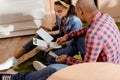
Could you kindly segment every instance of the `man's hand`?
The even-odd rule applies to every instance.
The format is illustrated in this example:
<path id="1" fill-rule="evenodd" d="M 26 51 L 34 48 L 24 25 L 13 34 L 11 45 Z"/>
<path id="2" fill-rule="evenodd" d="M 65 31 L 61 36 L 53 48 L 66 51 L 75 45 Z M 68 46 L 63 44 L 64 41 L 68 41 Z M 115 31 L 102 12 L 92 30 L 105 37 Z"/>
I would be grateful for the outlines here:
<path id="1" fill-rule="evenodd" d="M 67 55 L 63 55 L 59 56 L 57 59 L 56 57 L 56 62 L 63 64 L 66 63 Z"/>
<path id="2" fill-rule="evenodd" d="M 62 45 L 60 46 L 66 46 L 66 42 L 64 42 L 60 44 Z"/>
<path id="3" fill-rule="evenodd" d="M 66 40 L 67 39 L 63 36 L 64 37 L 57 38 L 56 42 L 60 45 L 61 45 L 65 44 Z"/>

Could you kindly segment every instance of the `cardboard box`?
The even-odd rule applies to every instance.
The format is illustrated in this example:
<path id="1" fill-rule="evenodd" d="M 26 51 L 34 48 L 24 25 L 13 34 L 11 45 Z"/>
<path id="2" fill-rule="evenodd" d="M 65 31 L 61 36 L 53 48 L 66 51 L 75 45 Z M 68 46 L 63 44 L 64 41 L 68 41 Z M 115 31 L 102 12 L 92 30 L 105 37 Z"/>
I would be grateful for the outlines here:
<path id="1" fill-rule="evenodd" d="M 108 13 L 114 18 L 115 18 L 116 21 L 120 21 L 120 8 L 119 10 L 120 6 L 120 0 L 97 0 L 98 4 L 98 9 L 99 7 L 100 11 Z"/>

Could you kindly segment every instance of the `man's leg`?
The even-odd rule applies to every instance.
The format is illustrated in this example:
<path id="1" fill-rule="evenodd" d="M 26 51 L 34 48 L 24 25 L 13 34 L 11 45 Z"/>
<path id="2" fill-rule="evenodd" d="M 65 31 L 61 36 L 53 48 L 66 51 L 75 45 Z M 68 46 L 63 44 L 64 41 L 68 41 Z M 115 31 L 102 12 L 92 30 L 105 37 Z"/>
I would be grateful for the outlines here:
<path id="1" fill-rule="evenodd" d="M 12 80 L 45 80 L 51 75 L 55 72 L 59 70 L 68 66 L 69 65 L 59 64 L 54 64 L 50 65 L 47 67 L 41 70 L 29 73 L 20 73 L 13 75 L 12 76 Z"/>
<path id="2" fill-rule="evenodd" d="M 77 50 L 78 50 L 82 57 L 83 60 L 84 58 L 84 56 L 86 52 L 85 49 L 85 39 L 80 37 L 74 39 L 74 44 Z"/>
<path id="3" fill-rule="evenodd" d="M 73 42 L 73 40 L 70 44 L 55 51 L 54 52 L 55 54 L 59 56 L 63 54 L 65 54 L 69 56 L 75 56 L 73 55 L 77 54 L 78 51 L 77 50 L 74 46 Z M 47 62 L 51 64 L 56 63 L 55 60 L 55 58 L 48 54 L 46 58 Z"/>
<path id="4" fill-rule="evenodd" d="M 68 67 L 68 65 L 64 64 L 52 64 L 48 66 L 51 67 L 57 70 L 57 71 L 66 67 Z"/>
<path id="5" fill-rule="evenodd" d="M 55 72 L 56 72 L 56 69 L 55 69 L 51 67 L 46 67 L 48 68 L 45 68 L 41 70 L 33 72 L 27 73 L 18 73 L 14 75 L 12 75 L 11 79 L 12 78 L 11 80 L 46 80 L 49 76 Z"/>

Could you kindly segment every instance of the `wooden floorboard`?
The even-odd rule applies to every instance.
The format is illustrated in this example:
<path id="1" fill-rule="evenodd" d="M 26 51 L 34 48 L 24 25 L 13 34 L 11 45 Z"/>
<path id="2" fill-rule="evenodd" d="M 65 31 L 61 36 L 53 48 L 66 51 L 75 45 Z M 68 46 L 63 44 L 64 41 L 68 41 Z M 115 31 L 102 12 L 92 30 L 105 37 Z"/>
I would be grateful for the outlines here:
<path id="1" fill-rule="evenodd" d="M 7 60 L 9 58 L 13 56 L 19 51 L 22 46 L 34 37 L 35 36 L 23 36 L 25 37 L 20 37 L 10 38 L 4 39 L 0 39 L 0 64 Z M 19 64 L 23 62 L 36 55 L 39 51 L 38 49 L 36 52 L 36 49 L 33 49 L 33 50 L 28 53 L 29 54 L 24 54 L 23 56 L 19 58 Z M 11 74 L 9 73 L 14 74 L 18 72 L 14 71 L 15 70 L 11 68 L 11 69 L 6 70 L 4 71 L 0 71 L 0 73 L 6 73 Z"/>
<path id="2" fill-rule="evenodd" d="M 32 39 L 33 36 L 23 36 L 25 37 L 20 37 L 10 38 L 4 39 L 0 39 L 0 63 L 4 62 L 6 60 L 10 57 L 14 56 L 20 49 L 25 43 L 31 39 Z"/>

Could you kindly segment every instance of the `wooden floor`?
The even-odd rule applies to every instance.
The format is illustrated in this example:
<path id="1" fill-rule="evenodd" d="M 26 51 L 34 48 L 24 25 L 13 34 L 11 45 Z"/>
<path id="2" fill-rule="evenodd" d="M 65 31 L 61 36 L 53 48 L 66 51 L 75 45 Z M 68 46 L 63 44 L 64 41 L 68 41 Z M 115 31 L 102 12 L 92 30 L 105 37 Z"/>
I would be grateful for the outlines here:
<path id="1" fill-rule="evenodd" d="M 33 36 L 23 36 L 25 37 L 20 37 L 10 38 L 4 39 L 0 39 L 0 63 L 4 62 L 6 60 L 10 57 L 14 56 L 20 49 L 25 43 L 31 39 L 32 39 Z"/>
<path id="2" fill-rule="evenodd" d="M 32 36 L 23 36 L 25 37 L 20 37 L 10 38 L 4 39 L 0 39 L 0 65 L 2 63 L 9 58 L 15 55 L 20 49 L 23 45 L 31 39 L 34 37 Z M 32 57 L 37 54 L 35 50 L 33 50 L 27 54 L 23 55 L 20 59 L 19 57 L 20 62 L 23 62 L 28 59 Z M 12 69 L 11 69 L 4 71 L 0 71 L 0 73 L 14 73 L 16 72 Z"/>

